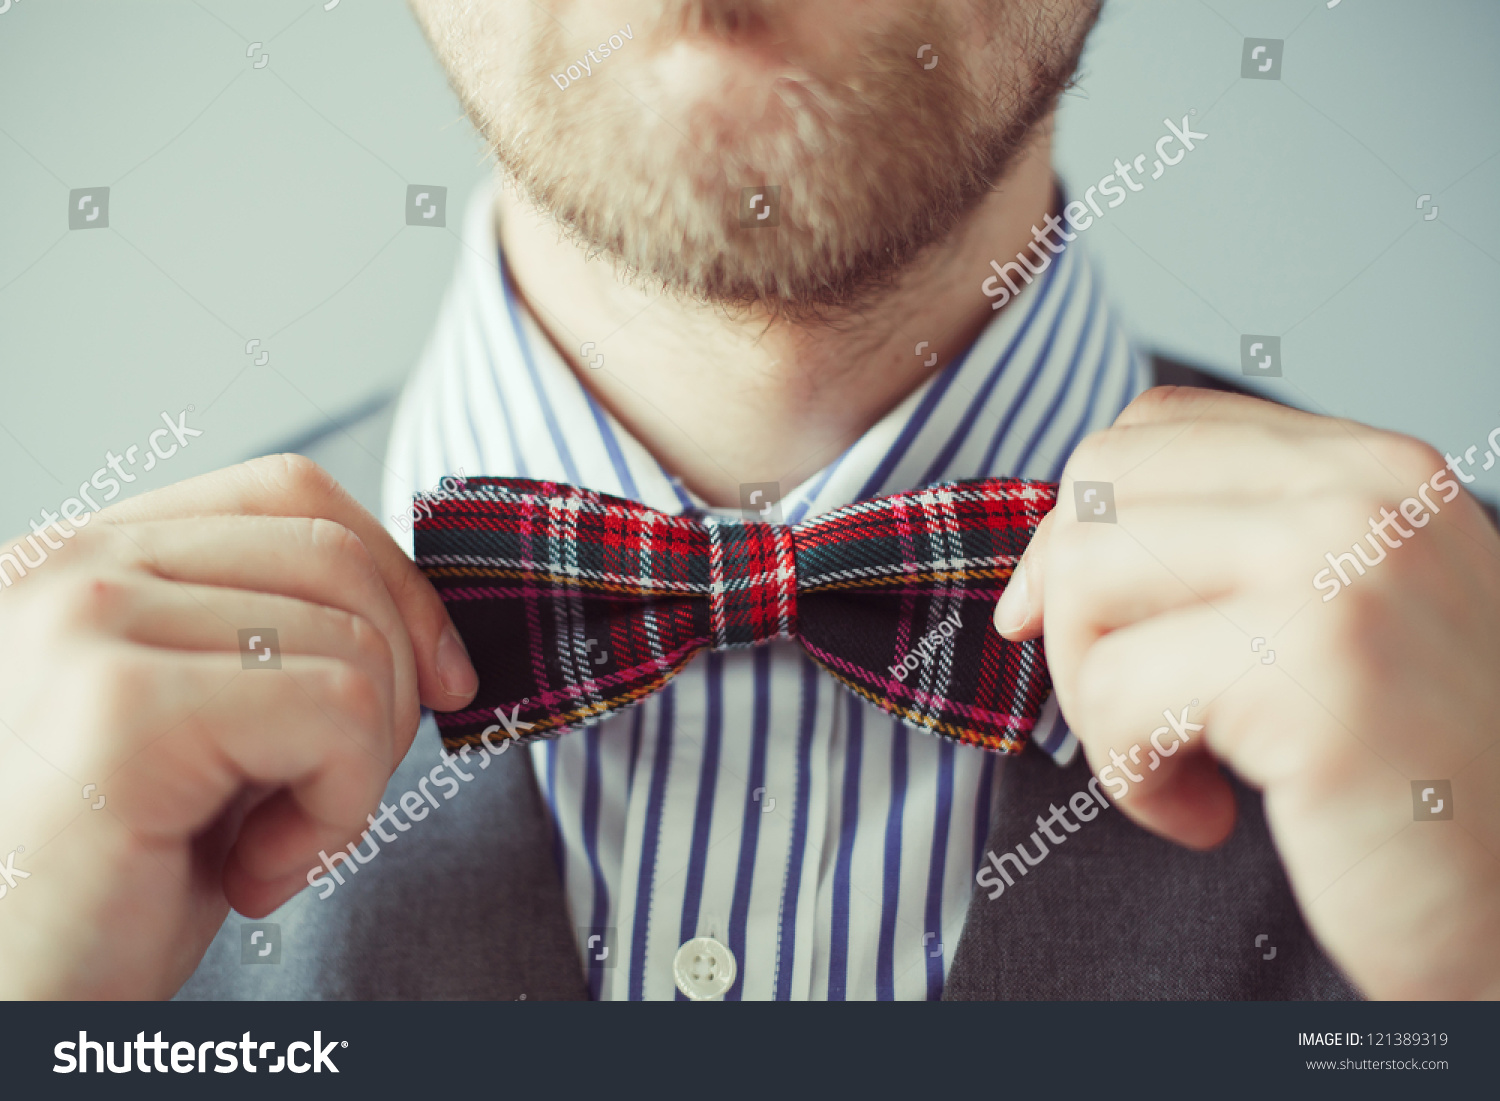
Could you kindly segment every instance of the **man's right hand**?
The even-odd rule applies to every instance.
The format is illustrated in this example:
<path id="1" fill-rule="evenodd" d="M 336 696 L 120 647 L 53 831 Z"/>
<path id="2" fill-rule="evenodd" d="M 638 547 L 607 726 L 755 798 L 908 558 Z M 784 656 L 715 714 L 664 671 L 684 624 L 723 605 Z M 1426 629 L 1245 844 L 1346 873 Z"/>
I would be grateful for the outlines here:
<path id="1" fill-rule="evenodd" d="M 0 885 L 0 998 L 159 998 L 172 996 L 196 966 L 231 906 L 250 917 L 264 916 L 305 887 L 306 870 L 359 835 L 416 732 L 421 705 L 452 711 L 473 699 L 478 679 L 434 589 L 373 518 L 312 462 L 276 455 L 195 479 L 107 508 L 64 542 L 35 570 L 0 593 L 0 869 L 15 846 L 13 886 Z M 238 631 L 269 626 L 278 632 L 281 670 L 242 667 Z"/>

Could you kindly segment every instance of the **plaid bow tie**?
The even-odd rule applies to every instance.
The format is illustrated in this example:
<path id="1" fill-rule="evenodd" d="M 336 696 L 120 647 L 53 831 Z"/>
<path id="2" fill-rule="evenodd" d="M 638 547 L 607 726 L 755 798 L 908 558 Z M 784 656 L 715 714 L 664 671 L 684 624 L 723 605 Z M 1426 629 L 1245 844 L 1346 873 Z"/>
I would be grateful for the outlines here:
<path id="1" fill-rule="evenodd" d="M 1022 750 L 1051 685 L 1040 642 L 1008 643 L 989 625 L 994 606 L 1040 520 L 1056 503 L 1055 485 L 1005 478 L 955 482 L 853 504 L 791 527 L 698 514 L 672 516 L 635 502 L 561 484 L 517 479 L 470 478 L 422 500 L 415 528 L 416 562 L 439 591 L 480 675 L 480 690 L 470 710 L 436 716 L 446 746 L 456 749 L 504 731 L 524 742 L 595 722 L 658 691 L 700 651 L 750 647 L 780 638 L 792 639 L 841 684 L 909 725 L 1003 754 Z"/>

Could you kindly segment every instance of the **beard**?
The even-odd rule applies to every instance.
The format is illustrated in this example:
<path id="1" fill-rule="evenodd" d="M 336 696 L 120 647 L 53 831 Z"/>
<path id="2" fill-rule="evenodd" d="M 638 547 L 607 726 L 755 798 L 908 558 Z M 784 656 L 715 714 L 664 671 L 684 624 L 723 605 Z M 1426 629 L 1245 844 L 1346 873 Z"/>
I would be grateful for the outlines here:
<path id="1" fill-rule="evenodd" d="M 592 61 L 593 73 L 561 87 L 556 79 L 588 49 L 566 41 L 555 19 L 539 20 L 534 41 L 514 53 L 513 76 L 471 81 L 450 66 L 460 94 L 514 186 L 589 254 L 609 257 L 620 277 L 699 303 L 797 321 L 827 319 L 867 308 L 929 247 L 945 239 L 1003 178 L 1068 86 L 1098 6 L 1091 0 L 1054 12 L 1028 0 L 983 0 L 966 33 L 936 4 L 905 11 L 835 47 L 787 42 L 775 33 L 796 10 L 796 0 L 649 0 L 623 49 Z M 705 37 L 761 49 L 757 65 L 725 64 L 693 46 Z M 742 224 L 746 189 L 763 192 L 777 187 L 776 225 Z M 486 97 L 483 89 L 507 84 L 501 96 Z"/>

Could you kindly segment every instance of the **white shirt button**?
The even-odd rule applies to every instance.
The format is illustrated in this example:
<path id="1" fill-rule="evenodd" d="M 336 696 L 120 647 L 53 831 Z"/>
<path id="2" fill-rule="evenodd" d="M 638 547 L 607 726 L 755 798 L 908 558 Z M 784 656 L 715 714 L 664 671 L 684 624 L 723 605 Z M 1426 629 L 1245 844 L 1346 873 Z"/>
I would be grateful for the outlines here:
<path id="1" fill-rule="evenodd" d="M 691 1000 L 720 1000 L 733 984 L 737 973 L 737 966 L 733 953 L 724 945 L 711 937 L 698 937 L 684 943 L 676 953 L 673 963 L 674 979 L 679 990 Z"/>

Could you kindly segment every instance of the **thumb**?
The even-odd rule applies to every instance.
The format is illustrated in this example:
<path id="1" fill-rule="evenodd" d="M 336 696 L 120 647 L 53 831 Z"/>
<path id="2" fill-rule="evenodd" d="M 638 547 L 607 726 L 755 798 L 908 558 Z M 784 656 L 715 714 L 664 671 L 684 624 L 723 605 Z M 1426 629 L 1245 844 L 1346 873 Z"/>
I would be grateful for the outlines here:
<path id="1" fill-rule="evenodd" d="M 994 612 L 994 624 L 997 631 L 1010 641 L 1023 641 L 1040 637 L 1043 632 L 1044 561 L 1050 534 L 1057 520 L 1058 510 L 1053 508 L 1040 522 L 1029 545 L 1014 570 Z"/>

